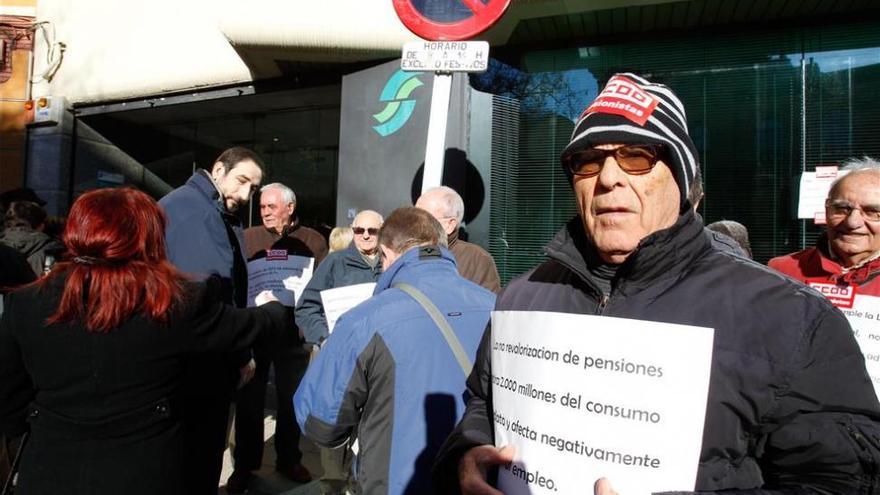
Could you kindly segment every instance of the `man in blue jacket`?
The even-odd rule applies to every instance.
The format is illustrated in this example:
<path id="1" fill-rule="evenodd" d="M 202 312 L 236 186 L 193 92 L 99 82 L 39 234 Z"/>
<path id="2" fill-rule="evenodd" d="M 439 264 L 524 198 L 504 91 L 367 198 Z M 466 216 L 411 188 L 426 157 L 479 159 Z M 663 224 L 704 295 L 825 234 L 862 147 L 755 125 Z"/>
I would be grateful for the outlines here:
<path id="1" fill-rule="evenodd" d="M 366 494 L 432 493 L 430 467 L 436 452 L 464 411 L 463 395 L 466 377 L 495 301 L 495 294 L 458 275 L 454 258 L 446 248 L 446 234 L 438 223 L 427 211 L 407 206 L 394 211 L 385 222 L 379 234 L 379 245 L 385 271 L 378 281 L 373 297 L 342 316 L 318 356 L 307 371 L 294 398 L 297 419 L 304 433 L 319 444 L 330 447 L 343 444 L 357 426 L 360 455 L 356 476 L 359 492 Z M 446 337 L 441 327 L 444 323 L 452 337 Z M 421 294 L 430 302 L 417 301 Z M 432 318 L 429 308 L 433 305 L 436 311 Z"/>
<path id="2" fill-rule="evenodd" d="M 241 222 L 236 213 L 241 207 L 246 205 L 262 180 L 262 161 L 253 151 L 242 147 L 235 147 L 226 150 L 217 158 L 210 171 L 198 169 L 185 184 L 168 194 L 159 201 L 168 218 L 166 229 L 167 254 L 170 261 L 182 271 L 204 278 L 214 275 L 223 279 L 225 302 L 241 307 L 246 307 L 247 285 L 246 263 L 242 251 L 244 244 Z"/>
<path id="3" fill-rule="evenodd" d="M 215 161 L 210 170 L 197 170 L 187 182 L 158 201 L 167 215 L 166 242 L 168 259 L 180 270 L 197 278 L 216 276 L 221 280 L 223 302 L 245 308 L 247 293 L 247 268 L 242 249 L 244 245 L 241 220 L 234 214 L 248 202 L 262 180 L 262 162 L 254 151 L 241 147 L 233 147 L 223 152 Z M 205 355 L 191 361 L 185 374 L 183 408 L 187 454 L 187 494 L 216 494 L 221 470 L 230 402 L 240 373 L 244 382 L 253 374 L 249 352 L 234 355 L 216 356 Z"/>
<path id="4" fill-rule="evenodd" d="M 321 295 L 321 291 L 354 285 L 376 282 L 381 272 L 378 243 L 378 233 L 384 220 L 379 213 L 371 210 L 363 210 L 356 215 L 352 222 L 353 239 L 348 248 L 328 255 L 318 267 L 303 293 L 295 312 L 296 323 L 307 344 L 320 345 L 329 335 L 330 331 Z M 321 448 L 322 481 L 331 486 L 345 486 L 349 481 L 350 475 L 351 453 L 347 445 L 333 449 Z"/>

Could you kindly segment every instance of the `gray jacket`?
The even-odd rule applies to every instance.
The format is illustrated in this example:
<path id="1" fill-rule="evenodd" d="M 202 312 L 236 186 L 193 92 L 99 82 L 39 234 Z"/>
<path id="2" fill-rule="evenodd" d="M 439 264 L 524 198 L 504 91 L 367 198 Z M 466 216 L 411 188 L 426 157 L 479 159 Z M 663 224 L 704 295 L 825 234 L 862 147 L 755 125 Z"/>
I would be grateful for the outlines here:
<path id="1" fill-rule="evenodd" d="M 324 290 L 352 285 L 377 281 L 382 270 L 379 262 L 372 266 L 365 261 L 353 242 L 347 249 L 329 254 L 315 271 L 312 278 L 306 287 L 295 311 L 296 324 L 300 329 L 307 343 L 317 344 L 329 336 L 329 332 L 320 292 Z"/>
<path id="2" fill-rule="evenodd" d="M 44 273 L 47 257 L 53 257 L 57 259 L 64 250 L 63 244 L 42 232 L 28 228 L 22 227 L 9 227 L 0 234 L 0 242 L 1 242 L 15 249 L 25 256 L 34 273 L 39 276 Z"/>

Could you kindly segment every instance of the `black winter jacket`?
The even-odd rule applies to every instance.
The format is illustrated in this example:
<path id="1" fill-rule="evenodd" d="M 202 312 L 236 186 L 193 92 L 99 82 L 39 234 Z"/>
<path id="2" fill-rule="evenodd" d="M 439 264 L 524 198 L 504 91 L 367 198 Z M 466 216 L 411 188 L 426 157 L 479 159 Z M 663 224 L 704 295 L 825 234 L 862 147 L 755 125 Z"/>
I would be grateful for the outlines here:
<path id="1" fill-rule="evenodd" d="M 57 309 L 67 276 L 62 274 L 38 287 L 25 288 L 8 295 L 7 310 L 0 322 L 0 434 L 14 437 L 24 432 L 26 412 L 31 434 L 23 453 L 16 494 L 115 495 L 189 494 L 185 487 L 185 458 L 193 453 L 184 448 L 181 403 L 181 377 L 188 361 L 198 354 L 211 354 L 248 347 L 257 339 L 271 346 L 288 329 L 289 315 L 284 307 L 274 302 L 258 308 L 236 309 L 218 302 L 220 286 L 213 278 L 206 283 L 185 283 L 183 300 L 165 326 L 137 313 L 108 333 L 90 332 L 78 321 L 46 326 L 45 321 Z"/>
<path id="2" fill-rule="evenodd" d="M 671 228 L 649 235 L 619 269 L 609 298 L 602 295 L 589 273 L 583 254 L 591 249 L 579 218 L 570 222 L 546 248 L 550 259 L 511 283 L 498 299 L 497 310 L 530 310 L 602 315 L 715 328 L 715 337 L 702 448 L 696 483 L 697 491 L 743 490 L 750 494 L 791 493 L 880 493 L 880 407 L 865 369 L 864 360 L 845 317 L 818 293 L 754 262 L 712 248 L 700 222 L 689 210 Z M 486 331 L 468 385 L 472 395 L 464 417 L 439 453 L 434 475 L 443 482 L 455 481 L 458 461 L 469 447 L 493 443 L 490 332 Z"/>

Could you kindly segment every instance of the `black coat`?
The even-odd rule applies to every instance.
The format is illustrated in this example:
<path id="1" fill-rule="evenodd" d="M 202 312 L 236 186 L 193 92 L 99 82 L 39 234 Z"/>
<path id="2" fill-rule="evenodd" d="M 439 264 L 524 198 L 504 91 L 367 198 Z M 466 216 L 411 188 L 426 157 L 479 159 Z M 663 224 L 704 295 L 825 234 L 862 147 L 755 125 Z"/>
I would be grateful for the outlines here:
<path id="1" fill-rule="evenodd" d="M 880 493 L 880 407 L 864 366 L 864 360 L 846 318 L 820 294 L 755 262 L 712 248 L 700 221 L 688 210 L 673 227 L 648 236 L 618 270 L 609 299 L 603 298 L 582 254 L 594 249 L 588 242 L 579 218 L 571 222 L 547 247 L 549 260 L 511 283 L 499 297 L 496 309 L 594 314 L 714 328 L 715 334 L 704 433 L 696 484 L 698 491 L 747 490 L 749 494 L 772 493 L 776 490 L 812 488 L 808 493 Z M 487 331 L 468 384 L 472 396 L 464 417 L 439 454 L 435 469 L 438 480 L 456 482 L 456 467 L 461 456 L 469 447 L 494 442 L 491 418 L 491 342 Z"/>
<path id="2" fill-rule="evenodd" d="M 9 294 L 0 329 L 0 432 L 13 437 L 23 431 L 27 413 L 31 432 L 21 463 L 18 494 L 182 494 L 183 456 L 178 396 L 182 371 L 187 358 L 195 352 L 222 352 L 249 346 L 257 337 L 273 339 L 290 324 L 286 308 L 275 302 L 256 309 L 236 309 L 219 303 L 212 284 L 185 284 L 185 303 L 175 310 L 167 327 L 137 315 L 108 333 L 88 332 L 80 323 L 45 325 L 44 320 L 56 310 L 65 278 L 50 279 L 43 289 L 29 288 Z"/>
<path id="3" fill-rule="evenodd" d="M 27 263 L 27 259 L 15 249 L 4 244 L 0 244 L 0 301 L 3 295 L 11 289 L 24 284 L 32 282 L 36 279 L 36 275 Z M 2 307 L 0 307 L 0 314 L 2 314 Z"/>

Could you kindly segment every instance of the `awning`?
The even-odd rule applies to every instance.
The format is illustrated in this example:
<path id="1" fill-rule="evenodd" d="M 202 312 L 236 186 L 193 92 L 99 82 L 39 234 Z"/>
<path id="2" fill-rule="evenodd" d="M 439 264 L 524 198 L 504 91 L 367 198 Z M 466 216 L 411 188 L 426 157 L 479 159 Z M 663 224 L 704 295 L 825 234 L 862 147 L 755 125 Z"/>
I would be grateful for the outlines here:
<path id="1" fill-rule="evenodd" d="M 366 61 L 398 56 L 404 43 L 420 39 L 405 28 L 396 15 L 391 0 L 325 0 L 321 1 L 289 0 L 258 0 L 247 2 L 227 2 L 225 11 L 219 14 L 219 28 L 254 73 L 255 79 L 282 75 L 275 61 L 282 60 L 302 62 L 341 63 Z M 514 0 L 512 5 L 496 26 L 479 37 L 494 46 L 504 45 L 520 20 L 582 11 L 662 2 L 666 0 Z"/>

